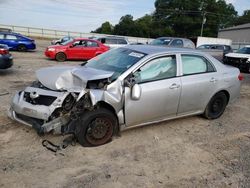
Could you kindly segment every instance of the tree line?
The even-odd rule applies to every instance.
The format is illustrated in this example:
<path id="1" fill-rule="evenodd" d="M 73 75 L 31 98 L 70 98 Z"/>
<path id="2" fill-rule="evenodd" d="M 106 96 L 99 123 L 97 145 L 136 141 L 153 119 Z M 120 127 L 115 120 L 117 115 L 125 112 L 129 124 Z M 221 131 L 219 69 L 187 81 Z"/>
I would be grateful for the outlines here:
<path id="1" fill-rule="evenodd" d="M 98 33 L 118 35 L 139 37 L 154 38 L 162 36 L 172 36 L 190 38 L 200 36 L 202 23 L 203 25 L 203 36 L 210 37 L 216 37 L 219 29 L 247 23 L 250 23 L 250 10 L 245 10 L 243 15 L 239 16 L 233 5 L 223 0 L 155 0 L 155 11 L 151 14 L 147 14 L 140 18 L 134 19 L 132 15 L 126 15 L 121 17 L 119 23 L 113 26 L 109 21 L 104 22 L 99 28 L 91 32 Z"/>

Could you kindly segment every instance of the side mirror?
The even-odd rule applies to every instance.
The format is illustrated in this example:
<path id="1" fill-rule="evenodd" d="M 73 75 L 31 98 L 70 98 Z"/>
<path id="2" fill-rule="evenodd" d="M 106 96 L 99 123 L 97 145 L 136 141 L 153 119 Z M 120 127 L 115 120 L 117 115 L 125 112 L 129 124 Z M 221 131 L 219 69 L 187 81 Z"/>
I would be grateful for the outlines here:
<path id="1" fill-rule="evenodd" d="M 72 43 L 69 47 L 69 48 L 73 48 L 74 46 Z"/>
<path id="2" fill-rule="evenodd" d="M 131 98 L 133 100 L 139 100 L 141 96 L 141 87 L 137 84 L 136 84 L 132 87 Z"/>

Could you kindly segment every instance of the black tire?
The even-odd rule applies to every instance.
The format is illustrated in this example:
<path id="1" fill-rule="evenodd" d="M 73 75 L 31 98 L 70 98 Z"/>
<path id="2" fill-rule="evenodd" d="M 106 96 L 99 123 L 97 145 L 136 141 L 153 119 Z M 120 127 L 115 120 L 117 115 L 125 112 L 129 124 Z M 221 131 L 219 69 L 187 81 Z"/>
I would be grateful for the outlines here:
<path id="1" fill-rule="evenodd" d="M 227 97 L 224 92 L 220 92 L 216 94 L 211 98 L 211 99 L 206 108 L 204 114 L 203 114 L 205 118 L 210 119 L 216 119 L 220 117 L 223 113 L 227 105 L 228 101 Z"/>
<path id="2" fill-rule="evenodd" d="M 117 119 L 114 114 L 110 111 L 106 109 L 102 108 L 100 108 L 93 111 L 88 111 L 84 112 L 82 116 L 77 120 L 77 124 L 75 134 L 77 138 L 79 143 L 83 146 L 99 146 L 107 143 L 111 141 L 116 127 L 118 124 Z"/>
<path id="3" fill-rule="evenodd" d="M 19 52 L 23 52 L 27 51 L 27 49 L 25 45 L 18 45 L 17 49 Z"/>
<path id="4" fill-rule="evenodd" d="M 58 54 L 57 52 L 55 59 L 60 62 L 62 62 L 66 60 L 67 58 L 65 53 L 61 52 L 59 52 Z"/>

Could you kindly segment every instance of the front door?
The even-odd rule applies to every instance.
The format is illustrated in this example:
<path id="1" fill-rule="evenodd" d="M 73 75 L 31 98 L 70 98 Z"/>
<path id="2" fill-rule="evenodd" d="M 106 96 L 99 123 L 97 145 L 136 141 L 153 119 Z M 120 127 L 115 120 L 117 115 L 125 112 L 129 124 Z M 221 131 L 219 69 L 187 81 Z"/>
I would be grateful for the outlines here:
<path id="1" fill-rule="evenodd" d="M 78 40 L 80 41 L 75 41 L 72 45 L 72 46 L 67 49 L 67 55 L 69 59 L 84 59 L 82 58 L 83 56 L 84 50 L 83 50 L 86 45 L 86 42 L 83 40 Z"/>
<path id="2" fill-rule="evenodd" d="M 131 100 L 131 87 L 125 87 L 125 120 L 126 126 L 131 126 L 150 122 L 164 119 L 176 116 L 179 100 L 181 89 L 181 85 L 180 78 L 176 76 L 177 70 L 177 66 L 175 54 L 154 59 L 141 67 L 133 74 L 135 80 L 139 85 L 141 89 L 141 95 L 139 100 Z"/>

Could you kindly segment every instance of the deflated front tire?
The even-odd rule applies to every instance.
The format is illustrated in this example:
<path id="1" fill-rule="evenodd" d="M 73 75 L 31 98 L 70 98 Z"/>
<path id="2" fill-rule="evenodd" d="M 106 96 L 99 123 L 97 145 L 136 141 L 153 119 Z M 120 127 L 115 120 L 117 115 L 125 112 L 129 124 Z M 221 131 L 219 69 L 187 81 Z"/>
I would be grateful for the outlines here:
<path id="1" fill-rule="evenodd" d="M 105 144 L 111 141 L 116 127 L 118 124 L 117 119 L 112 112 L 104 108 L 100 108 L 92 111 L 85 111 L 77 121 L 76 123 L 77 125 L 75 134 L 79 142 L 82 146 L 97 146 Z"/>

